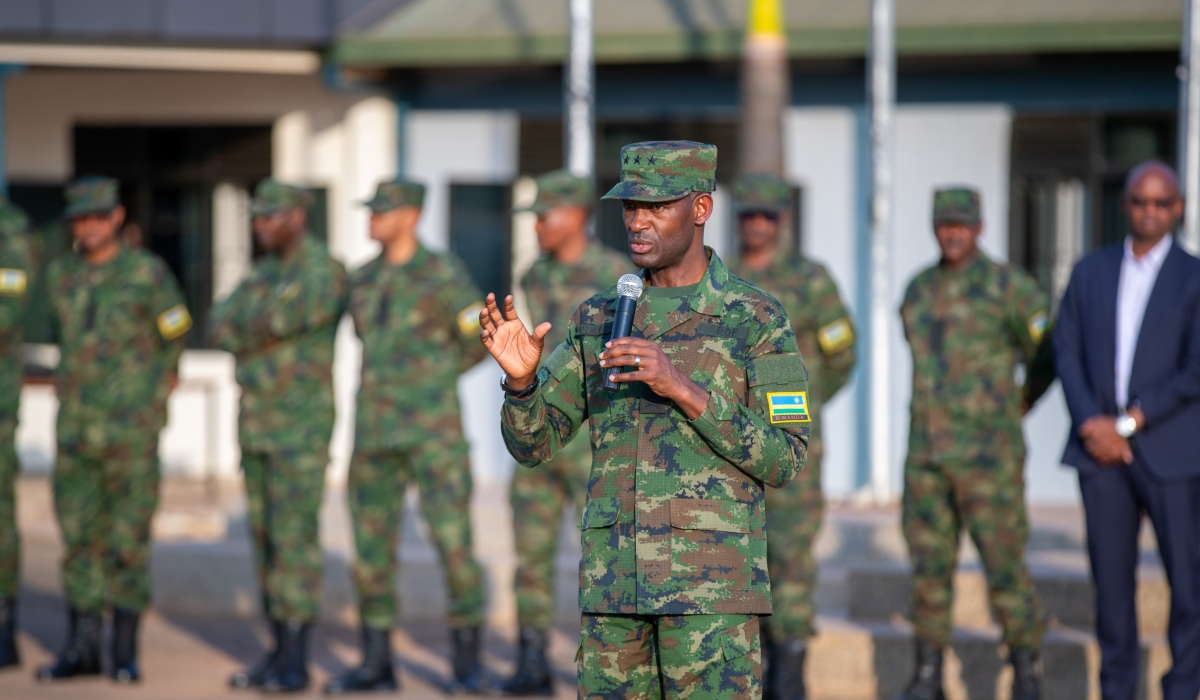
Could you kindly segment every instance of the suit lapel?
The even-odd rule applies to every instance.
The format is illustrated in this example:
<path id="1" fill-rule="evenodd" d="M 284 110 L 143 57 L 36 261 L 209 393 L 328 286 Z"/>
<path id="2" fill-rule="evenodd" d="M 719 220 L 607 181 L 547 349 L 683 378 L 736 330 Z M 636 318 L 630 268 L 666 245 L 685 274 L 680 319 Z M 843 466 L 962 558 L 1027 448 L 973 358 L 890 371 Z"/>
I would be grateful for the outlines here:
<path id="1" fill-rule="evenodd" d="M 1176 284 L 1178 266 L 1182 263 L 1182 252 L 1174 241 L 1159 271 L 1146 306 L 1135 347 L 1130 379 L 1130 395 L 1133 396 L 1133 388 L 1137 385 L 1139 360 L 1144 354 L 1145 346 L 1150 340 L 1152 332 L 1147 330 L 1154 327 L 1156 312 L 1168 306 L 1172 297 L 1177 293 Z"/>

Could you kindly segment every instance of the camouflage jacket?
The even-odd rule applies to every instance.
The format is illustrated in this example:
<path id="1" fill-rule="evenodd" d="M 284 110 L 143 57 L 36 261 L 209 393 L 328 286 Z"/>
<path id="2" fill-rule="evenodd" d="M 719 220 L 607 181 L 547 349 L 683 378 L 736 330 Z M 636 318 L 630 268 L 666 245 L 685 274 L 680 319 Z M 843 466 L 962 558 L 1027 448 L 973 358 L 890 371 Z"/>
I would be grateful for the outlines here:
<path id="1" fill-rule="evenodd" d="M 574 264 L 568 265 L 559 262 L 551 256 L 544 256 L 538 259 L 521 280 L 521 285 L 526 294 L 531 323 L 535 325 L 548 321 L 553 325 L 545 340 L 545 348 L 554 349 L 566 339 L 570 315 L 579 305 L 597 293 L 615 285 L 621 275 L 636 271 L 628 256 L 608 248 L 597 241 L 592 241 L 582 258 Z"/>
<path id="2" fill-rule="evenodd" d="M 788 320 L 778 301 L 731 275 L 712 251 L 704 280 L 681 296 L 648 287 L 637 305 L 633 334 L 657 341 L 675 366 L 711 393 L 705 412 L 694 421 L 640 383 L 628 384 L 611 393 L 603 388 L 598 356 L 609 334 L 616 294 L 614 286 L 584 302 L 570 320 L 566 338 L 539 371 L 539 388 L 527 399 L 507 397 L 502 412 L 502 432 L 510 453 L 523 465 L 534 466 L 551 458 L 587 420 L 594 457 L 581 527 L 580 604 L 583 613 L 660 614 L 770 613 L 771 603 L 766 557 L 764 484 L 779 487 L 794 479 L 805 461 L 809 421 L 803 410 L 808 377 Z"/>
<path id="3" fill-rule="evenodd" d="M 847 383 L 855 363 L 855 330 L 853 322 L 839 295 L 837 286 L 822 265 L 798 256 L 777 256 L 765 270 L 754 270 L 735 263 L 729 267 L 734 274 L 766 291 L 779 301 L 790 319 L 797 343 L 809 373 L 810 413 L 812 420 L 810 449 L 814 455 L 818 452 L 821 407 Z"/>
<path id="4" fill-rule="evenodd" d="M 983 456 L 1020 460 L 1025 456 L 1020 414 L 1023 402 L 1032 405 L 1053 380 L 1052 363 L 1038 361 L 1040 347 L 1048 347 L 1050 314 L 1047 296 L 1022 270 L 993 262 L 980 251 L 978 259 L 965 271 L 951 271 L 936 265 L 920 273 L 908 286 L 900 312 L 912 354 L 913 372 L 909 459 L 926 461 L 973 460 Z M 1025 363 L 1028 378 L 1023 388 L 1018 386 L 1014 376 L 1017 363 Z"/>
<path id="5" fill-rule="evenodd" d="M 349 310 L 363 347 L 362 371 L 357 401 L 356 447 L 360 449 L 387 449 L 418 442 L 436 426 L 429 421 L 450 420 L 460 425 L 457 385 L 458 375 L 481 361 L 488 353 L 479 340 L 479 313 L 482 307 L 482 296 L 471 280 L 463 264 L 452 254 L 437 254 L 420 245 L 411 261 L 401 266 L 389 264 L 381 255 L 352 274 Z"/>
<path id="6" fill-rule="evenodd" d="M 237 380 L 242 389 L 239 439 L 244 447 L 261 451 L 291 448 L 309 449 L 329 445 L 334 418 L 332 371 L 336 327 L 346 307 L 347 277 L 344 267 L 330 256 L 324 245 L 306 234 L 297 252 L 287 260 L 272 254 L 254 265 L 248 277 L 225 300 L 215 305 L 211 313 L 211 338 L 214 346 L 232 353 L 237 357 Z"/>
<path id="7" fill-rule="evenodd" d="M 127 428 L 140 432 L 158 432 L 166 423 L 170 376 L 175 373 L 192 322 L 175 278 L 161 259 L 145 250 L 121 249 L 115 259 L 100 265 L 89 264 L 79 255 L 71 252 L 53 262 L 46 273 L 54 332 L 62 354 L 55 376 L 59 400 L 58 435 L 60 442 L 83 435 L 90 444 L 104 444 L 113 428 Z"/>
<path id="8" fill-rule="evenodd" d="M 0 422 L 16 419 L 23 371 L 21 356 L 24 317 L 33 288 L 34 265 L 31 244 L 28 238 L 28 220 L 16 207 L 0 199 Z"/>

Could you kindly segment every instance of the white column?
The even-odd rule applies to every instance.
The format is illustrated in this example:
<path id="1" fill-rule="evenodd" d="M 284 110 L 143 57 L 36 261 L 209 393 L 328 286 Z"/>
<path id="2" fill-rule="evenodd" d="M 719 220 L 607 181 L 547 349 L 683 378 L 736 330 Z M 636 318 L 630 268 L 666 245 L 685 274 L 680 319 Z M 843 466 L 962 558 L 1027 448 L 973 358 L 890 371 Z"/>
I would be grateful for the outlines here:
<path id="1" fill-rule="evenodd" d="M 216 185 L 213 194 L 213 298 L 218 301 L 231 293 L 246 275 L 250 267 L 252 254 L 252 245 L 248 205 L 249 193 L 241 186 L 227 182 Z"/>
<path id="2" fill-rule="evenodd" d="M 569 0 L 569 53 L 564 72 L 564 107 L 566 116 L 565 147 L 567 169 L 576 176 L 589 178 L 594 176 L 594 72 L 593 51 L 592 0 Z"/>
<path id="3" fill-rule="evenodd" d="M 1194 0 L 1184 0 L 1183 36 L 1181 43 L 1181 58 L 1177 73 L 1181 80 L 1179 104 L 1179 142 L 1178 169 L 1182 182 L 1186 204 L 1183 243 L 1192 253 L 1200 254 L 1200 12 L 1196 11 Z"/>
<path id="4" fill-rule="evenodd" d="M 310 156 L 313 127 L 310 115 L 304 111 L 294 111 L 277 119 L 274 125 L 272 135 L 272 176 L 284 182 L 302 182 L 308 178 L 310 171 Z"/>

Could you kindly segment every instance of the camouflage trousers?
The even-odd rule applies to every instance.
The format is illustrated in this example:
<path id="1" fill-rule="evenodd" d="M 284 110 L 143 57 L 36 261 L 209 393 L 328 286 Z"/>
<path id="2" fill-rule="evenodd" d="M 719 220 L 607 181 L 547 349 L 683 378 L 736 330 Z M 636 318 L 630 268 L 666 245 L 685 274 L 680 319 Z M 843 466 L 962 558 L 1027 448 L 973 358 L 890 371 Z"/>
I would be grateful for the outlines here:
<path id="1" fill-rule="evenodd" d="M 412 483 L 418 487 L 421 510 L 428 524 L 445 572 L 449 603 L 448 624 L 454 628 L 482 625 L 486 602 L 486 592 L 482 567 L 474 558 L 470 505 L 472 482 L 467 445 L 460 435 L 432 436 L 406 450 L 374 452 L 355 451 L 349 470 L 349 497 L 357 554 L 354 572 L 363 623 L 374 628 L 390 628 L 397 618 L 396 581 L 401 522 L 406 488 Z"/>
<path id="2" fill-rule="evenodd" d="M 905 466 L 905 486 L 902 505 L 902 524 L 913 569 L 913 620 L 916 639 L 944 646 L 949 643 L 952 625 L 951 610 L 960 531 L 965 528 L 975 544 L 986 572 L 992 612 L 1003 629 L 1004 642 L 1011 647 L 1040 648 L 1045 628 L 1043 612 L 1024 559 L 1028 530 L 1024 497 L 1023 462 L 1018 459 L 980 459 L 970 462 L 929 463 L 910 459 Z"/>
<path id="3" fill-rule="evenodd" d="M 150 600 L 149 568 L 151 521 L 158 504 L 160 475 L 157 453 L 157 431 L 110 436 L 104 446 L 89 447 L 84 440 L 60 440 L 53 482 L 55 505 L 66 551 L 62 567 L 62 579 L 68 603 L 83 612 L 99 613 L 108 605 L 139 612 L 148 607 Z"/>
<path id="4" fill-rule="evenodd" d="M 14 446 L 16 421 L 0 417 L 0 598 L 11 598 L 16 596 L 19 583 L 20 549 L 20 541 L 16 518 L 15 483 L 19 473 L 19 466 Z"/>
<path id="5" fill-rule="evenodd" d="M 250 527 L 254 545 L 257 577 L 263 599 L 264 614 L 271 620 L 310 622 L 317 618 L 320 608 L 323 559 L 319 536 L 319 513 L 328 461 L 328 446 L 321 444 L 302 448 L 265 451 L 252 451 L 243 446 L 242 459 Z"/>
<path id="6" fill-rule="evenodd" d="M 585 424 L 584 429 L 549 462 L 532 469 L 517 467 L 513 477 L 511 496 L 517 564 L 515 583 L 519 626 L 531 626 L 543 630 L 549 629 L 554 622 L 557 548 L 561 535 L 564 507 L 571 502 L 578 523 L 586 497 L 591 463 L 591 447 Z"/>
<path id="7" fill-rule="evenodd" d="M 578 697 L 582 700 L 662 700 L 671 699 L 710 700 L 757 700 L 762 697 L 762 662 L 758 616 L 742 614 L 709 614 L 673 616 L 586 614 L 582 615 L 581 643 L 578 655 Z"/>
<path id="8" fill-rule="evenodd" d="M 774 614 L 763 619 L 769 637 L 776 642 L 815 636 L 815 594 L 817 570 L 813 547 L 822 522 L 824 503 L 821 487 L 820 450 L 810 443 L 808 457 L 803 468 L 794 481 L 781 489 L 767 488 L 766 493 L 766 528 L 768 563 Z"/>

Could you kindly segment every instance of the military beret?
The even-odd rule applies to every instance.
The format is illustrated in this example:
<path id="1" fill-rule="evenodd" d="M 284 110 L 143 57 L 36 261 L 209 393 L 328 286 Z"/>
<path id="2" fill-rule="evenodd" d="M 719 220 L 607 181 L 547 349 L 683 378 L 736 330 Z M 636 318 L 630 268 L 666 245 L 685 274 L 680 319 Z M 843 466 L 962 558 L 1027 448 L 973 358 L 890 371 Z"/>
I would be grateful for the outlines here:
<path id="1" fill-rule="evenodd" d="M 70 182 L 65 188 L 66 207 L 64 211 L 64 217 L 69 219 L 93 214 L 110 212 L 120 205 L 118 180 L 112 178 L 99 176 L 86 176 Z"/>
<path id="2" fill-rule="evenodd" d="M 555 170 L 537 177 L 537 193 L 535 201 L 529 206 L 516 211 L 529 211 L 540 214 L 559 206 L 574 206 L 589 207 L 593 205 L 594 191 L 592 183 L 589 179 L 576 176 L 565 170 Z"/>
<path id="3" fill-rule="evenodd" d="M 253 216 L 269 216 L 284 210 L 294 208 L 305 208 L 311 205 L 313 198 L 311 192 L 304 188 L 286 184 L 272 178 L 268 178 L 261 181 L 256 188 L 254 196 L 250 203 L 250 211 Z"/>
<path id="4" fill-rule="evenodd" d="M 652 202 L 672 201 L 693 192 L 714 192 L 716 183 L 717 148 L 713 145 L 689 141 L 650 141 L 626 145 L 620 151 L 621 179 L 603 198 Z"/>
<path id="5" fill-rule="evenodd" d="M 935 190 L 933 201 L 933 226 L 950 223 L 973 225 L 981 224 L 981 196 L 977 190 L 967 187 L 956 187 Z"/>
<path id="6" fill-rule="evenodd" d="M 788 209 L 791 201 L 791 191 L 787 182 L 777 175 L 770 173 L 755 173 L 742 176 L 734 185 L 734 209 L 739 214 L 750 212 L 766 212 L 778 214 Z"/>
<path id="7" fill-rule="evenodd" d="M 402 180 L 379 182 L 374 196 L 363 204 L 371 209 L 373 213 L 384 213 L 403 206 L 418 207 L 424 206 L 425 186 L 418 182 Z"/>

